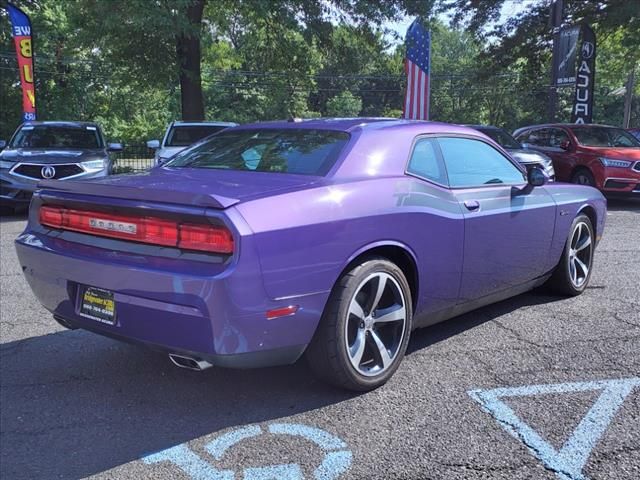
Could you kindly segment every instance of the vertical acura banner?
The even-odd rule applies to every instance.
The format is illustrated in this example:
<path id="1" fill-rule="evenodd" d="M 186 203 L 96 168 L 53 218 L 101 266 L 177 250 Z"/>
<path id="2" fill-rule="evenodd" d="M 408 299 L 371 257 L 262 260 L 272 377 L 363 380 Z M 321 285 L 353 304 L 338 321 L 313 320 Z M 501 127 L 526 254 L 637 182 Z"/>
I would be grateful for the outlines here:
<path id="1" fill-rule="evenodd" d="M 23 121 L 36 120 L 35 89 L 33 63 L 33 49 L 31 23 L 29 17 L 20 9 L 9 2 L 6 7 L 12 24 L 12 34 L 14 41 L 20 74 L 20 78 L 23 97 Z"/>
<path id="2" fill-rule="evenodd" d="M 582 40 L 578 65 L 576 74 L 575 91 L 574 101 L 572 111 L 571 122 L 583 124 L 592 122 L 593 113 L 596 51 L 596 41 L 595 34 L 591 27 L 586 24 L 582 26 Z"/>

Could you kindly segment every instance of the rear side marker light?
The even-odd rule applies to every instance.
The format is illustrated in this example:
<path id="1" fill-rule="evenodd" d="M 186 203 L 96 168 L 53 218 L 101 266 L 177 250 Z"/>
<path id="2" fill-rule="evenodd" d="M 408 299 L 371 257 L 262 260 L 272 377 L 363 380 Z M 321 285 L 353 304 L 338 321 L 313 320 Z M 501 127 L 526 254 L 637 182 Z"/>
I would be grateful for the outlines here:
<path id="1" fill-rule="evenodd" d="M 181 248 L 187 250 L 195 250 L 227 254 L 233 253 L 234 244 L 231 232 L 224 227 L 220 226 L 192 224 L 181 224 L 177 222 L 154 217 L 140 217 L 117 215 L 99 212 L 69 209 L 61 207 L 41 206 L 39 214 L 39 219 L 41 224 L 52 228 L 75 231 L 94 235 L 150 244 Z"/>
<path id="2" fill-rule="evenodd" d="M 266 312 L 266 319 L 270 320 L 286 316 L 294 315 L 297 311 L 299 307 L 296 305 L 289 306 L 270 310 Z"/>

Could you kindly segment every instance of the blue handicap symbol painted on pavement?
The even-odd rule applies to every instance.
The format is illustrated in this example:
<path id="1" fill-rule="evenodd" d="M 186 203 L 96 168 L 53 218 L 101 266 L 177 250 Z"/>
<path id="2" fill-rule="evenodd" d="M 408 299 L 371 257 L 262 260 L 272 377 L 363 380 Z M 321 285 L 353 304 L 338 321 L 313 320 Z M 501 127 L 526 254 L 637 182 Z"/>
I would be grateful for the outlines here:
<path id="1" fill-rule="evenodd" d="M 467 393 L 499 422 L 504 429 L 527 446 L 531 453 L 563 480 L 587 480 L 582 471 L 593 449 L 628 396 L 634 388 L 640 386 L 640 378 L 633 378 L 586 382 L 525 386 L 513 388 L 499 388 L 491 390 L 472 390 Z M 556 450 L 535 431 L 518 417 L 513 410 L 504 403 L 500 398 L 593 391 L 600 390 L 601 394 L 560 450 Z"/>
<path id="2" fill-rule="evenodd" d="M 313 479 L 318 480 L 335 480 L 350 467 L 352 460 L 352 454 L 342 440 L 321 429 L 300 424 L 274 423 L 269 425 L 265 431 L 260 426 L 254 425 L 233 430 L 218 437 L 206 444 L 204 448 L 216 461 L 220 461 L 228 450 L 244 440 L 265 434 L 297 436 L 303 438 L 316 444 L 325 454 L 323 461 L 313 472 Z M 235 472 L 231 470 L 219 470 L 206 460 L 202 458 L 185 445 L 185 443 L 147 456 L 142 459 L 146 464 L 153 464 L 163 462 L 170 462 L 179 468 L 193 480 L 234 480 L 242 478 L 244 480 L 304 480 L 302 467 L 298 464 L 284 464 L 245 468 L 241 477 L 236 477 Z"/>

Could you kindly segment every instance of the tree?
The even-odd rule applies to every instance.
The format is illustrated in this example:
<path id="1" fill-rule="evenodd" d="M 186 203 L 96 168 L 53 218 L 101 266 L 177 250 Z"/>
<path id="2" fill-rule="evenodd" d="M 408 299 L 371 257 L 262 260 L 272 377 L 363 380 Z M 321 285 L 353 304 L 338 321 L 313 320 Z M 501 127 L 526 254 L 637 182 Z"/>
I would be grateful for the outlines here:
<path id="1" fill-rule="evenodd" d="M 362 109 L 362 100 L 358 97 L 354 96 L 350 91 L 346 90 L 331 98 L 327 103 L 327 115 L 331 117 L 357 117 Z"/>
<path id="2" fill-rule="evenodd" d="M 550 77 L 552 37 L 549 2 L 532 3 L 525 11 L 502 21 L 502 9 L 508 0 L 440 0 L 438 9 L 452 12 L 454 24 L 462 24 L 477 38 L 485 44 L 480 60 L 482 68 L 480 78 L 488 78 L 497 72 L 516 74 L 515 79 L 511 83 L 511 91 L 524 92 L 514 98 L 522 111 L 520 123 L 538 123 L 544 120 Z M 640 9 L 637 1 L 619 0 L 564 0 L 564 24 L 571 25 L 586 22 L 594 28 L 600 48 L 597 56 L 595 112 L 598 121 L 608 121 L 618 123 L 601 108 L 603 102 L 602 89 L 606 90 L 607 58 L 613 45 L 607 43 L 607 37 L 618 32 L 617 45 L 622 50 L 627 73 L 640 61 Z M 559 92 L 561 108 L 559 114 L 560 119 L 568 121 L 573 89 L 564 88 Z M 605 105 L 610 99 L 604 99 Z"/>
<path id="3" fill-rule="evenodd" d="M 185 15 L 188 22 L 189 28 L 176 34 L 176 60 L 178 65 L 181 93 L 182 116 L 184 120 L 204 120 L 204 108 L 201 75 L 201 48 L 199 30 L 201 29 L 205 0 L 193 0 L 185 6 Z"/>

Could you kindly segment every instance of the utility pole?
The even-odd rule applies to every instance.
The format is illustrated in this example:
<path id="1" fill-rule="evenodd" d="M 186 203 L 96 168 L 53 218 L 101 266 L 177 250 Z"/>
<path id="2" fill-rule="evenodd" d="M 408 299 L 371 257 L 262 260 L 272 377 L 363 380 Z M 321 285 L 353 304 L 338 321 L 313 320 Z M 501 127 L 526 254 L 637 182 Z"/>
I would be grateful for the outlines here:
<path id="1" fill-rule="evenodd" d="M 555 0 L 550 7 L 550 15 L 553 34 L 553 49 L 552 56 L 551 79 L 549 89 L 548 112 L 548 120 L 552 123 L 556 121 L 557 91 L 557 77 L 559 57 L 560 41 L 560 28 L 563 20 L 564 2 L 563 0 Z"/>
<path id="2" fill-rule="evenodd" d="M 629 74 L 625 87 L 626 89 L 624 105 L 624 113 L 623 128 L 629 128 L 630 126 L 632 101 L 634 88 L 635 78 L 635 67 Z"/>

